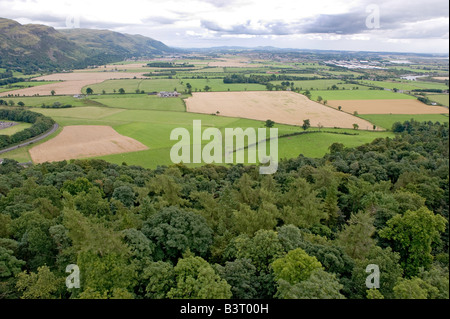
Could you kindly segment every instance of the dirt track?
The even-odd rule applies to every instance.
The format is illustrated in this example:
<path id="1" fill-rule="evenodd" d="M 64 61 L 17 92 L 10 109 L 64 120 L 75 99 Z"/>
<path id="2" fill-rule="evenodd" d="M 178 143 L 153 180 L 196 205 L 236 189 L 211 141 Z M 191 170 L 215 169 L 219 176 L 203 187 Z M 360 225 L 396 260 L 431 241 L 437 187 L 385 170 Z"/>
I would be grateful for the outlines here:
<path id="1" fill-rule="evenodd" d="M 312 126 L 317 127 L 319 124 L 326 127 L 353 128 L 354 123 L 358 124 L 360 129 L 372 129 L 373 125 L 369 122 L 310 100 L 303 95 L 292 92 L 231 92 L 193 93 L 192 97 L 186 100 L 187 112 L 211 114 L 219 111 L 221 116 L 239 117 L 264 121 L 270 119 L 278 123 L 294 125 L 302 125 L 304 119 L 309 119 Z"/>
<path id="2" fill-rule="evenodd" d="M 145 145 L 131 138 L 119 134 L 112 128 L 108 126 L 93 126 L 81 125 L 79 126 L 66 126 L 58 136 L 33 148 L 29 152 L 34 163 L 38 163 L 58 161 L 81 158 L 85 158 L 105 155 L 139 151 L 148 149 Z"/>

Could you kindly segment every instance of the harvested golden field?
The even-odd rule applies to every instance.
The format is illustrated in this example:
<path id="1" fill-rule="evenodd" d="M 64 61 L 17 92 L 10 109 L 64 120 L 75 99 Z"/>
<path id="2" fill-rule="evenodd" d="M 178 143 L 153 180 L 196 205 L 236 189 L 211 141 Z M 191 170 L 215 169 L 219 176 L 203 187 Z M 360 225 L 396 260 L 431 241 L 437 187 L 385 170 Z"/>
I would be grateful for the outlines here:
<path id="1" fill-rule="evenodd" d="M 7 96 L 8 94 L 32 96 L 37 94 L 41 95 L 50 95 L 53 89 L 57 95 L 62 95 L 81 94 L 81 89 L 85 86 L 102 82 L 107 80 L 116 79 L 146 78 L 140 73 L 114 72 L 75 72 L 71 73 L 58 73 L 35 78 L 35 80 L 44 81 L 64 81 L 50 84 L 0 93 L 0 96 Z"/>
<path id="2" fill-rule="evenodd" d="M 303 95 L 292 92 L 283 91 L 279 92 L 275 91 L 267 92 L 231 92 L 193 93 L 193 96 L 186 100 L 187 112 L 211 114 L 219 111 L 219 115 L 223 116 L 236 117 L 260 120 L 264 121 L 270 119 L 278 123 L 294 125 L 302 125 L 304 119 L 309 119 L 312 126 L 316 126 L 347 128 L 353 128 L 353 124 L 358 124 L 361 129 L 372 129 L 373 125 L 369 122 L 310 100 Z"/>
<path id="3" fill-rule="evenodd" d="M 29 152 L 32 159 L 35 163 L 40 163 L 92 157 L 105 155 L 131 152 L 145 150 L 149 149 L 145 145 L 131 138 L 119 134 L 111 126 L 95 126 L 81 125 L 79 126 L 66 126 L 58 136 L 44 143 L 32 148 Z"/>
<path id="4" fill-rule="evenodd" d="M 336 108 L 342 105 L 342 111 L 350 113 L 358 112 L 360 114 L 439 114 L 448 113 L 448 109 L 440 106 L 431 106 L 412 99 L 392 99 L 387 100 L 334 100 L 328 101 L 329 105 Z"/>

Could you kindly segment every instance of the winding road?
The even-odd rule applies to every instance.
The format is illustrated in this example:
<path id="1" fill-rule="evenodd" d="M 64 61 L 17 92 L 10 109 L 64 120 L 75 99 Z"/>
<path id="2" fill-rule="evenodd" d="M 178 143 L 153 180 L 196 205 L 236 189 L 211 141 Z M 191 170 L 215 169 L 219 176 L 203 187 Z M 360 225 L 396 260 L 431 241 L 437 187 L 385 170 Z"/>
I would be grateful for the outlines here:
<path id="1" fill-rule="evenodd" d="M 28 140 L 27 141 L 17 145 L 1 150 L 0 149 L 0 154 L 8 152 L 19 148 L 24 147 L 37 142 L 43 139 L 44 139 L 54 133 L 59 127 L 60 126 L 56 123 L 55 123 L 50 130 L 38 136 Z"/>

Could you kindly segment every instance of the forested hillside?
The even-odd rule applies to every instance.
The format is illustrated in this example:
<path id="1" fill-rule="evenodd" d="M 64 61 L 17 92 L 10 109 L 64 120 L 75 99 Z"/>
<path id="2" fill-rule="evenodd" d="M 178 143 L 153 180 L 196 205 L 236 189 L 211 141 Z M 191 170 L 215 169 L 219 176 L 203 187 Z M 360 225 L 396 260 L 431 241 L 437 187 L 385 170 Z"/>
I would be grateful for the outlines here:
<path id="1" fill-rule="evenodd" d="M 165 52 L 173 52 L 173 50 L 162 43 L 153 39 L 139 35 L 131 35 L 105 30 L 76 29 L 66 30 L 59 30 L 43 25 L 28 24 L 22 25 L 13 20 L 0 18 L 0 68 L 11 69 L 29 74 L 44 71 L 51 71 L 66 68 L 84 68 L 90 65 L 99 65 L 119 61 L 133 57 L 149 57 L 155 54 L 161 54 Z"/>
<path id="2" fill-rule="evenodd" d="M 449 208 L 449 124 L 408 122 L 395 124 L 399 135 L 394 139 L 377 139 L 373 143 L 350 149 L 334 143 L 328 155 L 320 159 L 300 157 L 281 162 L 277 174 L 259 176 L 257 168 L 250 166 L 206 166 L 191 169 L 183 166 L 163 167 L 153 170 L 123 165 L 119 166 L 98 160 L 80 160 L 38 165 L 24 168 L 7 159 L 0 167 L 0 298 L 334 298 L 449 298 L 448 212 Z M 76 263 L 81 271 L 81 288 L 69 290 L 65 287 L 66 267 Z M 378 265 L 381 273 L 380 289 L 366 289 L 366 267 L 370 264 Z"/>

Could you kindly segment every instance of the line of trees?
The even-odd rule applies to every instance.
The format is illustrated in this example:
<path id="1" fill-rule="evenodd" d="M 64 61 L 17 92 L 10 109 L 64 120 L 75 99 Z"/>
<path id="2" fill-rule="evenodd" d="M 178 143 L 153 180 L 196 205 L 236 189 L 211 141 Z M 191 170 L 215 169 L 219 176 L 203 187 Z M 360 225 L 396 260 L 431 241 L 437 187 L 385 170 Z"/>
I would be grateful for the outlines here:
<path id="1" fill-rule="evenodd" d="M 11 121 L 31 123 L 33 124 L 32 126 L 16 133 L 10 136 L 6 135 L 0 135 L 0 149 L 22 142 L 39 135 L 47 131 L 52 127 L 55 122 L 50 118 L 38 113 L 33 112 L 26 110 L 16 110 L 0 109 L 0 119 L 10 120 Z"/>

